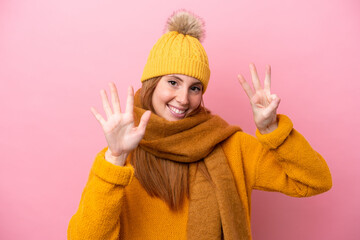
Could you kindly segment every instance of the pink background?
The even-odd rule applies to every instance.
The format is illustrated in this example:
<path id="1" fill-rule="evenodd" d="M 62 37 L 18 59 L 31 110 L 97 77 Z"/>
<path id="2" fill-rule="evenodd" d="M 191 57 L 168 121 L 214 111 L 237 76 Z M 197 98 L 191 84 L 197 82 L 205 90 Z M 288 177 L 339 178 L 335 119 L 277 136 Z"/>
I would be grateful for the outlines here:
<path id="1" fill-rule="evenodd" d="M 95 154 L 106 145 L 102 130 L 90 111 L 91 105 L 102 111 L 99 90 L 108 87 L 108 81 L 116 81 L 123 103 L 129 83 L 137 89 L 140 85 L 139 80 L 150 49 L 162 33 L 164 23 L 173 10 L 185 7 L 203 17 L 206 22 L 207 35 L 204 44 L 209 56 L 212 73 L 209 87 L 205 97 L 205 105 L 231 123 L 239 125 L 248 133 L 254 134 L 255 130 L 249 103 L 235 76 L 240 72 L 250 81 L 248 63 L 255 62 L 262 80 L 267 62 L 272 66 L 272 91 L 282 98 L 278 112 L 288 114 L 295 126 L 327 161 L 333 175 L 333 188 L 329 192 L 315 197 L 299 199 L 276 193 L 253 191 L 252 225 L 254 239 L 360 239 L 360 176 L 359 141 L 354 138 L 360 134 L 359 94 L 360 40 L 360 2 L 356 0 L 320 0 L 304 1 L 282 0 L 262 1 L 258 0 L 210 1 L 181 0 L 177 1 L 140 1 L 50 0 L 12 1 L 1 0 L 0 5 L 0 107 L 1 111 L 0 210 L 0 239 L 65 239 L 68 222 L 76 210 Z"/>

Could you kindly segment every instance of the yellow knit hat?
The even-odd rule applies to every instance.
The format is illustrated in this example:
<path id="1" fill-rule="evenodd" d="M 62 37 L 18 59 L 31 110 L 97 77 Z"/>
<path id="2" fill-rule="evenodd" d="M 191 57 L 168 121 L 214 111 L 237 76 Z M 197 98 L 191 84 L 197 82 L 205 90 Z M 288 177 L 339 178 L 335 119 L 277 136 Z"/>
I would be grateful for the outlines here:
<path id="1" fill-rule="evenodd" d="M 204 24 L 200 18 L 189 12 L 184 10 L 181 10 L 174 13 L 167 21 L 167 33 L 163 34 L 161 38 L 156 43 L 151 50 L 141 78 L 142 82 L 154 77 L 171 74 L 182 74 L 193 77 L 202 82 L 203 86 L 203 93 L 205 92 L 210 78 L 210 72 L 207 54 L 206 54 L 205 50 L 200 42 L 204 36 L 204 32 L 203 28 Z"/>

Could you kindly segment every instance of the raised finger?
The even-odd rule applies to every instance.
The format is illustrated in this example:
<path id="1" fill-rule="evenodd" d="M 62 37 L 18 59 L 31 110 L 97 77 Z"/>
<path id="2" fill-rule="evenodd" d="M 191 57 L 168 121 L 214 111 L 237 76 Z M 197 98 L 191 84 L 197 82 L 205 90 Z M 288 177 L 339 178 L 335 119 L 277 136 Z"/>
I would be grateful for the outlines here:
<path id="1" fill-rule="evenodd" d="M 134 91 L 132 87 L 133 86 L 129 86 L 128 91 L 128 95 L 127 99 L 126 110 L 125 110 L 126 112 L 131 114 L 133 113 L 134 97 Z"/>
<path id="2" fill-rule="evenodd" d="M 107 95 L 105 90 L 102 89 L 100 92 L 102 100 L 103 107 L 107 117 L 108 120 L 112 114 L 112 112 L 108 99 Z"/>
<path id="3" fill-rule="evenodd" d="M 121 113 L 121 109 L 120 102 L 117 89 L 115 84 L 112 82 L 110 83 L 109 84 L 111 90 L 112 106 L 113 104 L 114 113 Z"/>
<path id="4" fill-rule="evenodd" d="M 252 78 L 252 81 L 255 91 L 261 90 L 261 86 L 260 81 L 258 77 L 257 71 L 255 66 L 252 62 L 249 66 Z"/>
<path id="5" fill-rule="evenodd" d="M 238 76 L 238 78 L 239 82 L 247 95 L 249 98 L 250 100 L 253 96 L 253 94 L 254 94 L 252 89 L 245 79 L 240 73 Z"/>
<path id="6" fill-rule="evenodd" d="M 103 126 L 106 122 L 102 116 L 100 116 L 102 115 L 98 113 L 95 108 L 91 107 L 91 111 L 99 123 Z"/>
<path id="7" fill-rule="evenodd" d="M 266 74 L 264 82 L 264 89 L 266 93 L 270 95 L 271 91 L 271 69 L 270 65 L 266 65 Z"/>

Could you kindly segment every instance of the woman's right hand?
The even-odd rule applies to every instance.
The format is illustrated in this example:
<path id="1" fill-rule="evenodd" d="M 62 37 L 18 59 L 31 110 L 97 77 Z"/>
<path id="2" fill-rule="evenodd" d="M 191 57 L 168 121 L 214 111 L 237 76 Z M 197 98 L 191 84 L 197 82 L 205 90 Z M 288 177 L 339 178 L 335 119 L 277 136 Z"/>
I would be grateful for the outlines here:
<path id="1" fill-rule="evenodd" d="M 124 166 L 125 164 L 126 158 L 131 151 L 137 147 L 140 141 L 144 136 L 146 127 L 151 115 L 151 111 L 147 111 L 142 115 L 139 126 L 135 127 L 134 124 L 133 112 L 134 98 L 134 91 L 132 87 L 128 87 L 128 94 L 125 113 L 121 113 L 120 103 L 116 87 L 114 83 L 109 83 L 111 91 L 112 106 L 114 110 L 112 110 L 107 97 L 106 91 L 102 89 L 100 92 L 104 110 L 108 119 L 106 121 L 92 106 L 91 109 L 92 113 L 101 125 L 103 129 L 108 146 L 108 151 L 106 154 L 106 159 L 116 165 Z"/>

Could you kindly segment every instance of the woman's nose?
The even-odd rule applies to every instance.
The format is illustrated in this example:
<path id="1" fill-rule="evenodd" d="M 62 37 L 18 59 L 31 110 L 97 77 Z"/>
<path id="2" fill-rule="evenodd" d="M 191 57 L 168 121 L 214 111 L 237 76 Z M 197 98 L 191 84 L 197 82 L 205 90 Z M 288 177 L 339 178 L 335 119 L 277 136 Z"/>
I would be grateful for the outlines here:
<path id="1" fill-rule="evenodd" d="M 183 105 L 185 105 L 189 104 L 188 93 L 188 91 L 183 89 L 182 89 L 177 92 L 177 96 L 176 98 L 177 102 L 178 102 Z"/>

